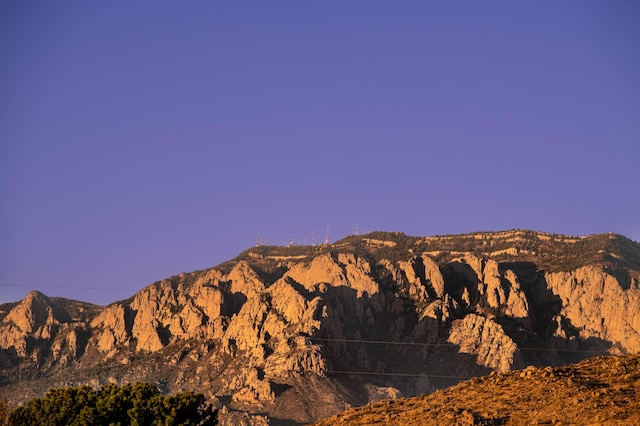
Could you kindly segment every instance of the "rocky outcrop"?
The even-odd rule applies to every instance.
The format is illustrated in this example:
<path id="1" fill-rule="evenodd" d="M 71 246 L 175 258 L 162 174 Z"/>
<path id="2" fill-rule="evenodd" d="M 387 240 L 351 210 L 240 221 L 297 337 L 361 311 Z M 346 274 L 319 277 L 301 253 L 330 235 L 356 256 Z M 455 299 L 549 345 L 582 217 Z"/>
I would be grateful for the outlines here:
<path id="1" fill-rule="evenodd" d="M 103 310 L 90 324 L 94 331 L 91 341 L 92 345 L 95 345 L 107 358 L 113 355 L 118 349 L 127 345 L 131 337 L 131 324 L 133 317 L 133 312 L 122 304 L 116 303 Z"/>
<path id="2" fill-rule="evenodd" d="M 18 356 L 28 357 L 32 355 L 36 359 L 40 359 L 40 354 L 36 351 L 41 347 L 35 342 L 45 342 L 46 346 L 55 341 L 62 327 L 72 321 L 69 314 L 59 307 L 49 298 L 40 292 L 32 291 L 23 300 L 10 310 L 0 323 L 0 349 L 7 349 L 12 348 Z M 75 328 L 68 326 L 68 331 L 73 332 Z M 53 347 L 58 353 L 62 353 L 61 349 Z M 72 347 L 71 352 L 76 352 Z"/>
<path id="3" fill-rule="evenodd" d="M 460 346 L 459 352 L 477 355 L 477 363 L 501 372 L 505 372 L 525 367 L 516 343 L 507 335 L 502 327 L 491 319 L 475 314 L 469 314 L 463 318 L 453 322 L 449 336 L 448 341 Z"/>
<path id="4" fill-rule="evenodd" d="M 525 294 L 521 287 L 517 275 L 511 270 L 506 270 L 503 276 L 503 281 L 507 283 L 508 294 L 504 314 L 509 317 L 520 320 L 520 323 L 526 328 L 531 329 L 532 325 L 531 321 L 529 305 Z"/>
<path id="5" fill-rule="evenodd" d="M 359 297 L 366 295 L 373 295 L 379 291 L 379 286 L 371 276 L 371 266 L 368 261 L 352 254 L 339 253 L 335 258 L 331 254 L 327 254 L 316 257 L 308 264 L 304 263 L 300 263 L 293 266 L 285 275 L 303 285 L 306 290 L 313 291 L 318 289 L 321 284 L 325 284 L 335 287 L 345 287 L 354 289 Z"/>
<path id="6" fill-rule="evenodd" d="M 437 263 L 428 256 L 424 255 L 421 257 L 425 273 L 425 279 L 431 286 L 437 298 L 442 298 L 445 294 L 445 286 L 444 279 Z"/>
<path id="7" fill-rule="evenodd" d="M 219 426 L 269 426 L 269 422 L 266 416 L 255 415 L 251 415 L 246 412 L 238 411 L 230 411 L 225 405 L 218 413 Z"/>
<path id="8" fill-rule="evenodd" d="M 609 343 L 617 350 L 624 353 L 640 353 L 640 289 L 637 279 L 630 279 L 626 286 L 615 277 L 597 266 L 586 266 L 571 272 L 549 273 L 545 274 L 545 280 L 551 293 L 559 298 L 561 303 L 560 315 L 568 320 L 572 326 L 578 330 L 579 336 L 583 339 L 595 338 Z"/>
<path id="9" fill-rule="evenodd" d="M 271 384 L 266 380 L 264 380 L 263 374 L 260 370 L 253 368 L 249 369 L 244 379 L 244 386 L 240 389 L 233 393 L 233 401 L 247 403 L 255 403 L 259 402 L 272 401 L 275 399 L 275 395 L 271 388 Z"/>
<path id="10" fill-rule="evenodd" d="M 514 271 L 510 269 L 503 270 L 497 261 L 490 259 L 478 257 L 474 255 L 468 254 L 450 263 L 450 268 L 463 278 L 467 283 L 460 296 L 460 301 L 468 306 L 472 303 L 472 294 L 476 297 L 478 304 L 484 314 L 506 316 L 514 319 L 527 329 L 532 329 L 533 325 L 528 300 L 520 284 L 520 280 Z"/>
<path id="11" fill-rule="evenodd" d="M 246 297 L 254 296 L 258 296 L 265 291 L 265 285 L 256 273 L 246 261 L 239 261 L 224 280 L 231 283 L 230 292 L 232 294 L 240 294 Z"/>
<path id="12" fill-rule="evenodd" d="M 15 307 L 10 311 L 8 315 L 4 318 L 3 323 L 11 323 L 20 331 L 26 333 L 33 333 L 43 329 L 43 327 L 59 324 L 64 321 L 68 321 L 68 316 L 56 309 L 54 307 L 48 297 L 36 291 L 32 291 Z"/>

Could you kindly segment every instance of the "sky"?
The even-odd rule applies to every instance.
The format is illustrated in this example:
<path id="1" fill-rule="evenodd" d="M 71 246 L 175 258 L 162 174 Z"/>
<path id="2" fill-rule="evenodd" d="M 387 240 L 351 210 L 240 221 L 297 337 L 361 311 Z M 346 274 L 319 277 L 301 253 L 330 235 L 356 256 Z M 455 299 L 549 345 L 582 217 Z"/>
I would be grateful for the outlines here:
<path id="1" fill-rule="evenodd" d="M 148 284 L 176 274 L 213 267 L 259 242 L 282 245 L 323 242 L 328 231 L 331 242 L 359 231 L 386 230 L 421 236 L 521 228 L 573 235 L 615 232 L 640 242 L 640 1 L 497 1 L 481 2 L 283 1 L 154 1 L 5 1 L 0 3 L 0 303 L 20 300 L 34 288 L 48 295 L 106 304 L 129 297 Z"/>

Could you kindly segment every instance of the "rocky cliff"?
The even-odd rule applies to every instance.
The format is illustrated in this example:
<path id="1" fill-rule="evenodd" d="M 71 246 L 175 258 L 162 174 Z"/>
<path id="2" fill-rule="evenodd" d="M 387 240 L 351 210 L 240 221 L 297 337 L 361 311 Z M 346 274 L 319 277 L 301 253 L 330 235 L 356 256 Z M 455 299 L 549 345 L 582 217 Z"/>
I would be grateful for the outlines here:
<path id="1" fill-rule="evenodd" d="M 614 234 L 577 237 L 522 231 L 421 238 L 382 232 L 346 238 L 329 246 L 255 247 L 212 269 L 177 275 L 144 288 L 131 298 L 103 307 L 31 293 L 21 302 L 0 306 L 0 395 L 17 401 L 41 394 L 53 386 L 149 381 L 168 391 L 196 390 L 205 393 L 225 409 L 222 418 L 230 422 L 265 423 L 265 412 L 272 424 L 314 421 L 356 404 L 429 392 L 493 370 L 503 373 L 530 365 L 559 365 L 600 354 L 640 352 L 640 245 Z"/>

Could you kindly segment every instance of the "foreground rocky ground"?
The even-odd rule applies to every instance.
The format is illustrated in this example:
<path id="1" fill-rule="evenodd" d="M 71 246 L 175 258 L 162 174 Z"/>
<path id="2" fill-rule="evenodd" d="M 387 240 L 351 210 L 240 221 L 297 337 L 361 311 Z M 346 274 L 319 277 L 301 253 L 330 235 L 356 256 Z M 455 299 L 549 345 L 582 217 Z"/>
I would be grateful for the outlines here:
<path id="1" fill-rule="evenodd" d="M 529 425 L 533 424 L 566 425 L 640 425 L 640 355 L 631 355 L 593 358 L 571 366 L 537 368 L 529 367 L 525 369 L 508 373 L 494 373 L 482 378 L 475 378 L 446 389 L 413 398 L 385 401 L 350 410 L 321 422 L 316 426 L 346 425 L 445 425 Z"/>

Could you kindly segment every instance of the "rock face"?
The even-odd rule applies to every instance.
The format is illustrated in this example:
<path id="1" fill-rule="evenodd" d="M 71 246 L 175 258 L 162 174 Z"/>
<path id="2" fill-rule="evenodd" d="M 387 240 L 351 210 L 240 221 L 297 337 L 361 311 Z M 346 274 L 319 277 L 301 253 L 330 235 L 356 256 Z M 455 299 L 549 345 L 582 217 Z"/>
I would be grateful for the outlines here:
<path id="1" fill-rule="evenodd" d="M 561 306 L 560 315 L 571 323 L 578 337 L 582 339 L 594 338 L 613 344 L 622 353 L 636 353 L 640 351 L 640 295 L 637 279 L 631 280 L 626 285 L 600 267 L 594 266 L 585 266 L 571 272 L 545 274 L 545 279 L 552 294 L 560 299 Z"/>
<path id="2" fill-rule="evenodd" d="M 480 315 L 470 313 L 462 319 L 454 321 L 448 338 L 449 342 L 460 345 L 460 352 L 476 354 L 478 363 L 500 372 L 506 372 L 516 369 L 523 368 L 524 364 L 516 343 L 505 333 L 503 328 L 493 320 Z"/>
<path id="3" fill-rule="evenodd" d="M 296 247 L 255 247 L 217 268 L 172 277 L 143 288 L 130 299 L 102 307 L 31 293 L 20 303 L 0 306 L 0 395 L 16 401 L 41 394 L 53 386 L 151 381 L 167 391 L 202 390 L 226 409 L 227 422 L 266 422 L 265 412 L 273 422 L 307 422 L 326 417 L 349 406 L 381 399 L 425 393 L 457 382 L 463 377 L 495 371 L 503 373 L 530 365 L 559 365 L 595 354 L 640 352 L 640 246 L 624 237 L 608 235 L 579 238 L 521 231 L 421 238 L 389 233 L 374 233 L 364 237 L 349 237 L 330 246 Z"/>

